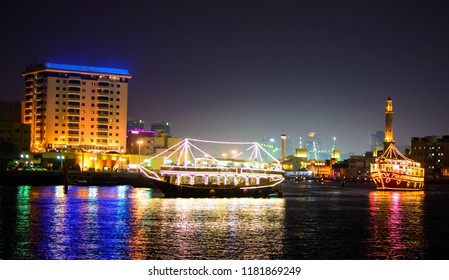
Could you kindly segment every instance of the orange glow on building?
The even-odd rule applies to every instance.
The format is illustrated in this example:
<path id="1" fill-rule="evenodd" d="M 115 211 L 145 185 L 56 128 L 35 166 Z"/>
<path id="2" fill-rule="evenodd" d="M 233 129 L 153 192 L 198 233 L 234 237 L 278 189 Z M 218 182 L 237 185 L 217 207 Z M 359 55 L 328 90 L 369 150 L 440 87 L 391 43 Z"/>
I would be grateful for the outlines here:
<path id="1" fill-rule="evenodd" d="M 127 71 L 121 69 L 88 67 L 53 64 L 48 63 L 28 67 L 22 75 L 25 79 L 25 100 L 22 106 L 22 122 L 31 126 L 31 139 L 30 148 L 32 152 L 42 152 L 50 150 L 78 150 L 117 151 L 124 152 L 126 148 L 127 107 L 128 81 L 131 77 Z"/>

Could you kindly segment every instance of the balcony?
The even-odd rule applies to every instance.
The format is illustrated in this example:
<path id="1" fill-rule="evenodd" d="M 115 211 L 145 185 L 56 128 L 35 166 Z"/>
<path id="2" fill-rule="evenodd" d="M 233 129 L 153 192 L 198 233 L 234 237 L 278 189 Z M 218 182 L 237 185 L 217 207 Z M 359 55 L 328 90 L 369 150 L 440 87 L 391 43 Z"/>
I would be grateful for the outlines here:
<path id="1" fill-rule="evenodd" d="M 80 95 L 78 94 L 68 94 L 68 99 L 71 100 L 80 100 Z"/>
<path id="2" fill-rule="evenodd" d="M 80 110 L 78 109 L 68 109 L 67 111 L 69 115 L 78 115 L 80 114 Z"/>
<path id="3" fill-rule="evenodd" d="M 68 88 L 68 92 L 80 93 L 79 92 L 81 91 L 80 87 L 69 86 Z"/>
<path id="4" fill-rule="evenodd" d="M 79 136 L 79 131 L 71 130 L 69 130 L 68 133 L 68 135 L 73 136 Z"/>
<path id="5" fill-rule="evenodd" d="M 80 121 L 80 117 L 76 116 L 68 116 L 68 122 L 78 122 Z"/>
<path id="6" fill-rule="evenodd" d="M 74 108 L 80 108 L 80 102 L 73 101 L 69 101 L 67 104 L 67 107 Z"/>
<path id="7" fill-rule="evenodd" d="M 97 129 L 100 130 L 106 130 L 107 132 L 108 128 L 108 125 L 97 125 Z"/>
<path id="8" fill-rule="evenodd" d="M 97 115 L 102 116 L 109 116 L 109 111 L 102 111 L 98 110 L 97 113 Z"/>
<path id="9" fill-rule="evenodd" d="M 103 103 L 99 103 L 98 102 L 97 107 L 100 108 L 104 109 L 109 108 L 109 104 Z"/>
<path id="10" fill-rule="evenodd" d="M 109 121 L 109 119 L 107 118 L 97 118 L 98 123 L 108 123 Z"/>
<path id="11" fill-rule="evenodd" d="M 98 89 L 97 92 L 99 95 L 109 95 L 109 90 L 107 89 Z"/>

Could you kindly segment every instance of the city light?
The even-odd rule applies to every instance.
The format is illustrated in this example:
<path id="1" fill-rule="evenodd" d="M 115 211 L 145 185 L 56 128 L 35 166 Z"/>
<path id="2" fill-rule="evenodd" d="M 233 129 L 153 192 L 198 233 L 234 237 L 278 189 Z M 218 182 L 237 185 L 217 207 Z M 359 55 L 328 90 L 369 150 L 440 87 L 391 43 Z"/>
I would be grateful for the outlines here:
<path id="1" fill-rule="evenodd" d="M 54 63 L 46 63 L 46 67 L 48 68 L 62 70 L 76 71 L 87 72 L 101 73 L 108 74 L 127 75 L 131 75 L 129 71 L 125 69 L 100 67 L 88 66 L 73 65 Z"/>
<path id="2" fill-rule="evenodd" d="M 56 158 L 61 161 L 61 165 L 60 163 L 61 168 L 63 168 L 63 164 L 64 160 L 65 157 L 63 156 L 59 156 L 59 154 Z"/>

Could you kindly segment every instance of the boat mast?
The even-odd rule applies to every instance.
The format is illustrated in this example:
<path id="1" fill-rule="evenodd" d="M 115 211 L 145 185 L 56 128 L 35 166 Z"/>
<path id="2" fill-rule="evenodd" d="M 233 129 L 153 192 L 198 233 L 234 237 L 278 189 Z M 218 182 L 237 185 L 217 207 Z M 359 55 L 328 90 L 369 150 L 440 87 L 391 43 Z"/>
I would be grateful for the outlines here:
<path id="1" fill-rule="evenodd" d="M 390 97 L 386 100 L 385 121 L 385 137 L 383 142 L 384 146 L 384 151 L 386 151 L 390 145 L 395 143 L 393 136 L 393 109 L 392 100 Z"/>

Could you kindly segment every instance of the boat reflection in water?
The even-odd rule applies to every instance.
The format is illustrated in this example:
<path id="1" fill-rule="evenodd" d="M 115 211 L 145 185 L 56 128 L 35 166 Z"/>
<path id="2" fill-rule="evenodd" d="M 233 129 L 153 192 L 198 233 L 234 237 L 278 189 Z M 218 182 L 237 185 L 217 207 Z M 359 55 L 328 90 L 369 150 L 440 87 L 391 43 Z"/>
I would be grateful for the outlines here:
<path id="1" fill-rule="evenodd" d="M 15 202 L 17 211 L 4 213 L 16 221 L 4 221 L 14 226 L 2 228 L 3 233 L 2 241 L 5 245 L 0 252 L 3 259 L 280 259 L 284 252 L 285 208 L 285 198 L 259 199 L 243 198 L 221 199 L 172 199 L 156 198 L 150 189 L 137 189 L 127 186 L 105 187 L 88 187 L 70 186 L 66 193 L 63 186 L 41 187 L 19 186 L 13 198 Z"/>
<path id="2" fill-rule="evenodd" d="M 280 258 L 284 251 L 284 229 L 285 203 L 284 199 L 267 199 L 234 198 L 230 199 L 166 199 L 136 200 L 135 208 L 133 212 L 133 219 L 136 225 L 143 225 L 143 227 L 137 227 L 130 239 L 131 258 L 137 259 L 263 259 Z"/>
<path id="3" fill-rule="evenodd" d="M 423 209 L 424 199 L 424 191 L 405 192 L 383 191 L 376 191 L 369 194 L 370 207 L 369 210 L 369 227 L 368 252 L 367 256 L 372 259 L 410 259 L 410 255 L 418 259 L 423 259 L 425 250 L 425 239 L 423 227 L 424 213 Z"/>

